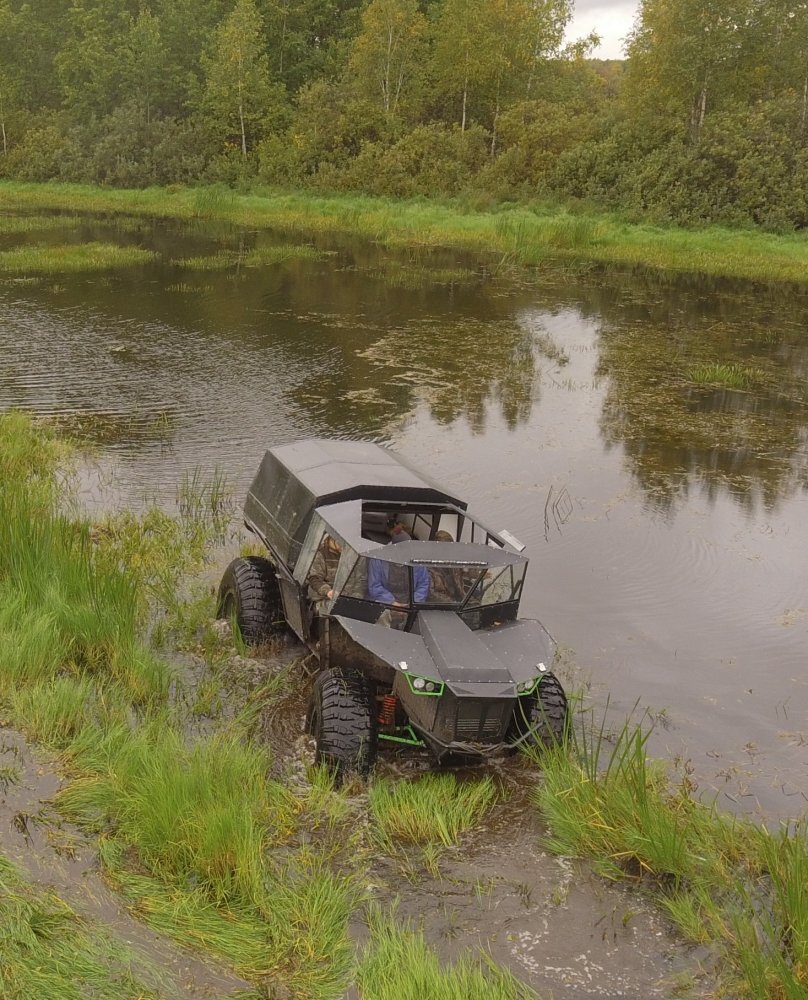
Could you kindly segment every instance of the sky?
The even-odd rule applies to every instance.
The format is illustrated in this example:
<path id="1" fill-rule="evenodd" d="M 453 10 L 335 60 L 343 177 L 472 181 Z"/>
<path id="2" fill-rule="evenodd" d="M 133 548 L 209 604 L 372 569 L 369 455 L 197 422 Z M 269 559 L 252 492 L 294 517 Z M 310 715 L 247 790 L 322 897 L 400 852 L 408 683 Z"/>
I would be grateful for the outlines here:
<path id="1" fill-rule="evenodd" d="M 622 41 L 632 28 L 635 14 L 639 5 L 638 0 L 575 0 L 575 8 L 574 17 L 567 32 L 567 39 L 571 41 L 595 30 L 602 39 L 601 46 L 592 53 L 595 58 L 623 58 Z"/>

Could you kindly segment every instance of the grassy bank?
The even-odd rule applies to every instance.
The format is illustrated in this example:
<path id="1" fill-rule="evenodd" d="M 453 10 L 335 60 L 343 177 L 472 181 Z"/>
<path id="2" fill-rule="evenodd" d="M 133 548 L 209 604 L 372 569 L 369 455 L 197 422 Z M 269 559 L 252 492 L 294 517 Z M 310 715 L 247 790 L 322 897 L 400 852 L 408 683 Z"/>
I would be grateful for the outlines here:
<path id="1" fill-rule="evenodd" d="M 565 209 L 535 209 L 503 206 L 493 211 L 479 211 L 456 204 L 427 201 L 286 193 L 238 194 L 225 188 L 117 190 L 75 185 L 1 183 L 0 208 L 6 211 L 66 210 L 72 212 L 106 213 L 186 220 L 207 219 L 260 228 L 272 228 L 298 234 L 349 233 L 394 247 L 420 248 L 447 247 L 496 255 L 515 264 L 536 265 L 552 260 L 640 265 L 658 269 L 769 281 L 808 282 L 808 238 L 804 235 L 775 236 L 759 232 L 712 228 L 691 230 L 629 224 L 609 214 L 573 214 Z"/>
<path id="2" fill-rule="evenodd" d="M 92 524 L 71 513 L 60 473 L 71 463 L 71 449 L 18 413 L 0 415 L 0 723 L 16 727 L 57 759 L 70 779 L 55 801 L 64 816 L 100 834 L 98 851 L 107 878 L 139 918 L 182 943 L 222 960 L 254 983 L 260 994 L 331 1000 L 357 982 L 363 999 L 423 995 L 456 996 L 455 985 L 507 1000 L 530 995 L 505 973 L 474 958 L 445 968 L 417 934 L 384 917 L 376 918 L 369 947 L 359 952 L 349 937 L 349 922 L 368 897 L 368 855 L 372 845 L 359 806 L 318 774 L 303 788 L 270 776 L 271 751 L 250 736 L 256 708 L 284 678 L 266 680 L 237 712 L 211 711 L 211 692 L 193 691 L 178 667 L 171 667 L 154 643 L 195 639 L 215 690 L 224 674 L 233 672 L 232 652 L 199 624 L 212 618 L 212 597 L 207 590 L 184 602 L 182 581 L 198 567 L 226 509 L 222 483 L 186 480 L 178 487 L 179 519 L 153 509 L 138 518 L 127 512 Z M 92 963 L 68 908 L 54 898 L 45 906 L 23 903 L 24 885 L 0 860 L 0 921 L 19 930 L 10 936 L 0 931 L 0 990 L 3 996 L 157 996 L 125 980 L 106 990 L 104 977 L 113 977 L 102 949 Z M 485 802 L 451 810 L 452 834 L 473 825 Z M 58 950 L 49 943 L 52 928 L 61 935 Z M 411 968 L 395 966 L 402 956 L 414 957 Z"/>
<path id="3" fill-rule="evenodd" d="M 717 960 L 722 996 L 760 1000 L 800 1000 L 808 995 L 808 829 L 804 824 L 771 831 L 722 813 L 696 800 L 687 773 L 673 783 L 662 765 L 646 759 L 647 730 L 627 724 L 619 735 L 606 739 L 602 730 L 582 740 L 580 730 L 572 745 L 541 758 L 543 780 L 534 797 L 552 832 L 547 846 L 561 855 L 590 858 L 605 877 L 631 880 L 651 891 L 680 931 L 693 942 L 710 947 Z"/>

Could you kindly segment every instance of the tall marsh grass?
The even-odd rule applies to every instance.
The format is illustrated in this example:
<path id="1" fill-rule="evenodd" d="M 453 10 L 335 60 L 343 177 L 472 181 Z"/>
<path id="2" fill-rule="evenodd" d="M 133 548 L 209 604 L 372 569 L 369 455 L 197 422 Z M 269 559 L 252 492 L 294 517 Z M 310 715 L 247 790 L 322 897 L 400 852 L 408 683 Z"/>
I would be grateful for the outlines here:
<path id="1" fill-rule="evenodd" d="M 542 779 L 534 798 L 550 829 L 546 845 L 559 854 L 591 858 L 597 869 L 610 878 L 630 878 L 654 887 L 663 908 L 687 937 L 711 946 L 719 955 L 721 979 L 729 995 L 757 1000 L 791 1000 L 808 995 L 808 841 L 804 825 L 772 834 L 748 821 L 720 813 L 714 806 L 695 800 L 687 772 L 674 783 L 662 765 L 648 760 L 646 752 L 650 729 L 627 723 L 615 737 L 607 736 L 603 726 L 579 727 L 568 745 L 541 757 Z"/>
<path id="2" fill-rule="evenodd" d="M 0 705 L 6 718 L 44 746 L 61 752 L 61 768 L 73 778 L 57 797 L 63 814 L 104 834 L 102 853 L 109 873 L 148 922 L 181 941 L 211 950 L 252 977 L 282 979 L 297 996 L 330 1000 L 345 991 L 354 961 L 347 924 L 360 899 L 359 866 L 345 873 L 332 870 L 324 858 L 292 843 L 303 806 L 279 782 L 270 780 L 268 752 L 246 740 L 239 719 L 193 741 L 182 730 L 181 698 L 168 699 L 170 671 L 141 638 L 156 600 L 169 600 L 181 573 L 199 564 L 211 524 L 227 515 L 226 491 L 221 477 L 208 487 L 196 476 L 183 485 L 183 515 L 174 519 L 153 508 L 141 519 L 124 512 L 92 526 L 63 514 L 56 471 L 66 452 L 47 430 L 35 429 L 27 417 L 0 413 Z M 25 964 L 15 954 L 0 975 L 23 977 Z M 113 989 L 96 995 L 118 997 Z"/>
<path id="3" fill-rule="evenodd" d="M 122 942 L 107 935 L 102 927 L 91 924 L 51 891 L 29 884 L 5 857 L 0 856 L 0 995 L 7 1000 L 21 1000 L 35 997 L 41 1000 L 86 1000 L 90 997 L 102 997 L 106 1000 L 134 1000 L 170 998 L 170 991 L 164 992 L 155 985 L 155 969 L 147 967 L 123 946 Z M 133 970 L 139 962 L 146 977 L 138 978 Z"/>
<path id="4" fill-rule="evenodd" d="M 466 781 L 459 781 L 452 773 L 440 774 L 430 773 L 411 781 L 376 780 L 370 787 L 370 807 L 377 828 L 383 837 L 398 843 L 419 845 L 438 844 L 449 846 L 456 844 L 461 835 L 476 826 L 497 799 L 497 789 L 489 775 Z"/>

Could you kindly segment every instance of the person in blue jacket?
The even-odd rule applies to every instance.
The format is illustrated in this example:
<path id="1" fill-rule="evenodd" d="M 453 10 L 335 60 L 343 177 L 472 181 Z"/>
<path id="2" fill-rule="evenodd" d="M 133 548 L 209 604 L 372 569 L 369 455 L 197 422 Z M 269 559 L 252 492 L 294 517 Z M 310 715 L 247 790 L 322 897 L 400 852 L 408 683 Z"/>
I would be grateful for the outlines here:
<path id="1" fill-rule="evenodd" d="M 408 606 L 409 600 L 408 567 L 376 559 L 369 559 L 368 564 L 368 593 L 371 600 L 395 607 Z M 416 604 L 425 602 L 429 594 L 430 578 L 426 566 L 414 566 L 413 571 L 413 599 Z M 392 544 L 411 540 L 411 536 L 399 524 L 394 523 L 390 529 Z"/>

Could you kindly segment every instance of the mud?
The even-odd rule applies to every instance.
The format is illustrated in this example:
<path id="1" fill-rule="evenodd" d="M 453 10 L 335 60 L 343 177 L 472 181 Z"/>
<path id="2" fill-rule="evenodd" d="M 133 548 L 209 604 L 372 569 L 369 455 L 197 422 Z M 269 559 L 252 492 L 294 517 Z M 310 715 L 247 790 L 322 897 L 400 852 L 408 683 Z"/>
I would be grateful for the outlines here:
<path id="1" fill-rule="evenodd" d="M 611 883 L 593 873 L 589 864 L 551 854 L 541 848 L 547 831 L 529 797 L 539 778 L 532 766 L 517 756 L 455 771 L 471 781 L 485 773 L 494 777 L 502 795 L 482 827 L 440 854 L 435 867 L 428 869 L 418 848 L 387 855 L 376 850 L 368 872 L 372 900 L 384 907 L 393 906 L 399 919 L 423 930 L 426 940 L 446 962 L 468 951 L 484 952 L 538 992 L 542 1000 L 557 998 L 621 997 L 636 1000 L 672 996 L 686 988 L 689 998 L 707 997 L 712 985 L 709 953 L 684 942 L 639 889 Z M 271 743 L 278 768 L 297 793 L 306 795 L 308 768 L 314 763 L 314 747 L 304 730 L 307 681 L 302 674 L 293 679 L 283 700 L 267 706 L 260 719 L 261 738 Z M 406 780 L 435 767 L 428 753 L 382 751 L 375 776 Z M 366 795 L 361 788 L 351 796 L 356 825 L 368 823 Z M 359 947 L 369 936 L 360 912 L 356 914 L 350 931 Z M 358 997 L 356 990 L 349 990 L 345 1000 Z"/>
<path id="2" fill-rule="evenodd" d="M 134 974 L 148 983 L 153 979 L 153 969 L 160 969 L 156 988 L 172 1000 L 202 1000 L 227 997 L 250 986 L 230 972 L 179 948 L 167 938 L 155 933 L 132 917 L 103 880 L 93 837 L 63 820 L 50 804 L 65 780 L 33 752 L 21 734 L 3 727 L 0 731 L 0 834 L 0 849 L 34 885 L 48 888 L 65 901 L 81 916 L 123 942 L 136 959 Z"/>

